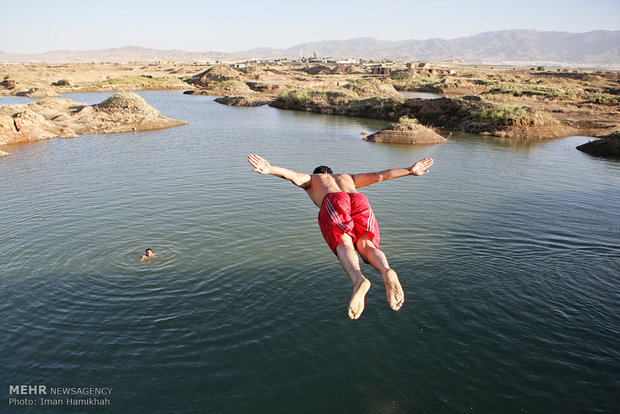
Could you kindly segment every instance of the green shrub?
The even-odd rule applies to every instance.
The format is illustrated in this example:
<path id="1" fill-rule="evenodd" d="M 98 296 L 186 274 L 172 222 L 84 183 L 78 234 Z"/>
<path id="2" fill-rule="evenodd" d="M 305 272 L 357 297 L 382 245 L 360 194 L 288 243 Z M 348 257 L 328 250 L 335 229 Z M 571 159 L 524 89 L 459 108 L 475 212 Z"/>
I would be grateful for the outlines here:
<path id="1" fill-rule="evenodd" d="M 385 83 L 375 79 L 357 79 L 353 80 L 349 80 L 347 84 L 343 86 L 346 89 L 355 92 L 359 96 L 393 96 L 397 94 L 392 83 Z"/>
<path id="2" fill-rule="evenodd" d="M 620 96 L 616 95 L 608 94 L 594 94 L 592 95 L 588 95 L 585 97 L 587 102 L 598 104 L 607 105 L 616 105 L 620 104 Z"/>
<path id="3" fill-rule="evenodd" d="M 486 100 L 495 101 L 501 101 L 506 99 L 506 95 L 504 94 L 488 93 L 484 93 L 484 97 Z"/>
<path id="4" fill-rule="evenodd" d="M 564 99 L 568 100 L 576 98 L 574 95 L 562 92 L 537 89 L 519 89 L 503 86 L 493 88 L 484 94 L 494 95 L 501 94 L 508 94 L 516 97 L 527 96 L 537 96 L 550 99 Z"/>
<path id="5" fill-rule="evenodd" d="M 550 125 L 559 123 L 548 114 L 534 111 L 527 107 L 514 105 L 500 104 L 496 105 L 488 104 L 470 110 L 470 114 L 477 120 L 490 123 L 501 126 L 535 126 L 541 124 Z"/>
<path id="6" fill-rule="evenodd" d="M 405 100 L 403 99 L 386 98 L 378 97 L 370 97 L 372 98 L 358 99 L 351 100 L 347 105 L 350 112 L 355 113 L 374 114 L 376 115 L 388 112 L 399 112 Z M 378 118 L 382 118 L 380 115 Z"/>
<path id="7" fill-rule="evenodd" d="M 96 83 L 95 86 L 110 85 L 123 85 L 146 86 L 156 87 L 157 86 L 165 86 L 177 84 L 179 83 L 179 79 L 174 77 L 157 77 L 135 76 L 131 76 L 127 77 L 123 77 L 109 79 Z"/>
<path id="8" fill-rule="evenodd" d="M 389 81 L 397 90 L 400 90 L 422 88 L 430 88 L 438 90 L 453 88 L 459 85 L 455 82 L 448 81 L 448 78 L 437 79 L 436 77 L 422 78 L 406 74 L 399 73 Z"/>
<path id="9" fill-rule="evenodd" d="M 477 119 L 484 121 L 489 121 L 495 124 L 502 125 L 511 125 L 518 121 L 520 122 L 524 119 L 528 119 L 529 115 L 525 107 L 522 107 L 514 105 L 498 105 L 496 106 L 480 108 L 478 112 L 474 114 Z"/>
<path id="10" fill-rule="evenodd" d="M 290 89 L 286 90 L 279 94 L 278 98 L 283 100 L 289 103 L 300 103 L 309 101 L 309 97 L 308 90 L 304 89 L 298 90 L 300 89 Z"/>
<path id="11" fill-rule="evenodd" d="M 413 73 L 412 71 L 398 71 L 400 72 L 395 72 L 391 74 L 389 78 L 396 81 L 404 81 L 409 80 L 414 78 Z"/>
<path id="12" fill-rule="evenodd" d="M 400 116 L 398 123 L 405 127 L 409 129 L 414 129 L 420 125 L 417 119 L 414 118 L 412 119 L 406 116 L 402 116 L 401 118 Z"/>
<path id="13" fill-rule="evenodd" d="M 346 104 L 354 100 L 359 99 L 359 95 L 353 91 L 345 89 L 338 90 L 324 89 L 294 89 L 290 90 L 286 90 L 279 95 L 279 98 L 289 103 L 308 104 L 316 104 L 339 105 Z"/>

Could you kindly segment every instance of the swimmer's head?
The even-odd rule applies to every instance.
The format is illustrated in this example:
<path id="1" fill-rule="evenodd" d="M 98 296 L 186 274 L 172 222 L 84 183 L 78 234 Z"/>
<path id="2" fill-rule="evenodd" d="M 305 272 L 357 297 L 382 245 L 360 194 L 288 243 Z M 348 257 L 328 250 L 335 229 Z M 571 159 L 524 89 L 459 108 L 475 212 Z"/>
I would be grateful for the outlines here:
<path id="1" fill-rule="evenodd" d="M 313 174 L 322 174 L 324 173 L 331 174 L 333 173 L 332 169 L 326 166 L 322 165 L 323 166 L 316 167 L 314 171 L 313 170 Z"/>
<path id="2" fill-rule="evenodd" d="M 145 256 L 150 257 L 152 254 L 153 253 L 152 249 L 148 248 L 147 248 L 145 252 Z"/>

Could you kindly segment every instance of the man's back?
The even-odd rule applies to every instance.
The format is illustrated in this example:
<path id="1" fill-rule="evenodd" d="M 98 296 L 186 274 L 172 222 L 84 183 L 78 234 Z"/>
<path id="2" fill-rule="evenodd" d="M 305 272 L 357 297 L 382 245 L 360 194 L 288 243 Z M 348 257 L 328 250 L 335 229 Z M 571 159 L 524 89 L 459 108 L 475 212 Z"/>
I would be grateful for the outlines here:
<path id="1" fill-rule="evenodd" d="M 256 172 L 263 174 L 271 174 L 288 180 L 297 186 L 304 189 L 308 194 L 314 203 L 320 208 L 324 199 L 327 194 L 336 192 L 357 193 L 356 189 L 382 181 L 409 175 L 422 175 L 427 173 L 429 168 L 433 163 L 433 158 L 426 158 L 416 163 L 412 166 L 408 168 L 395 168 L 376 172 L 353 174 L 355 175 L 343 174 L 333 174 L 328 167 L 322 166 L 317 168 L 325 167 L 329 171 L 310 175 L 310 174 L 296 172 L 289 169 L 277 166 L 273 166 L 265 159 L 255 154 L 248 154 L 248 160 Z"/>
<path id="2" fill-rule="evenodd" d="M 356 188 L 352 176 L 344 173 L 336 174 L 323 173 L 321 174 L 312 174 L 310 184 L 306 190 L 309 196 L 316 205 L 320 208 L 324 198 L 328 193 L 337 192 L 357 193 Z"/>

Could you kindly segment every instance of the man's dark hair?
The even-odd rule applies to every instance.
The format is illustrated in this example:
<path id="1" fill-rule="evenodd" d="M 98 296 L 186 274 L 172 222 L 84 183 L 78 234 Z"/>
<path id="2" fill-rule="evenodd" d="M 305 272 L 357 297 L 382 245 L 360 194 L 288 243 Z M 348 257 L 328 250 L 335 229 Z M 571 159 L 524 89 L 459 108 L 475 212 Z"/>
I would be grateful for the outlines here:
<path id="1" fill-rule="evenodd" d="M 334 172 L 329 167 L 322 165 L 323 166 L 316 167 L 313 172 L 313 174 L 317 174 L 326 173 L 331 174 Z"/>

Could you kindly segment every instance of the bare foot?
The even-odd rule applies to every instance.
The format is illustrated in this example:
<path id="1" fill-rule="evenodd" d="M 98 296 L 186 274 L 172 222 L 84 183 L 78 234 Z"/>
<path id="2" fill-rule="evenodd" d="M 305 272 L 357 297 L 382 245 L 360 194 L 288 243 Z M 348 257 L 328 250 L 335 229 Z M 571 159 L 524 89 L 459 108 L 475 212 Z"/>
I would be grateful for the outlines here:
<path id="1" fill-rule="evenodd" d="M 388 302 L 390 306 L 393 310 L 398 311 L 402 306 L 404 302 L 404 293 L 402 287 L 400 283 L 397 275 L 395 271 L 391 269 L 389 269 L 384 276 L 384 280 L 386 288 L 387 298 Z"/>
<path id="2" fill-rule="evenodd" d="M 365 301 L 365 296 L 369 289 L 371 285 L 370 281 L 364 277 L 362 281 L 358 286 L 354 286 L 354 291 L 350 301 L 348 310 L 348 314 L 351 319 L 358 319 L 361 315 L 364 309 Z"/>

